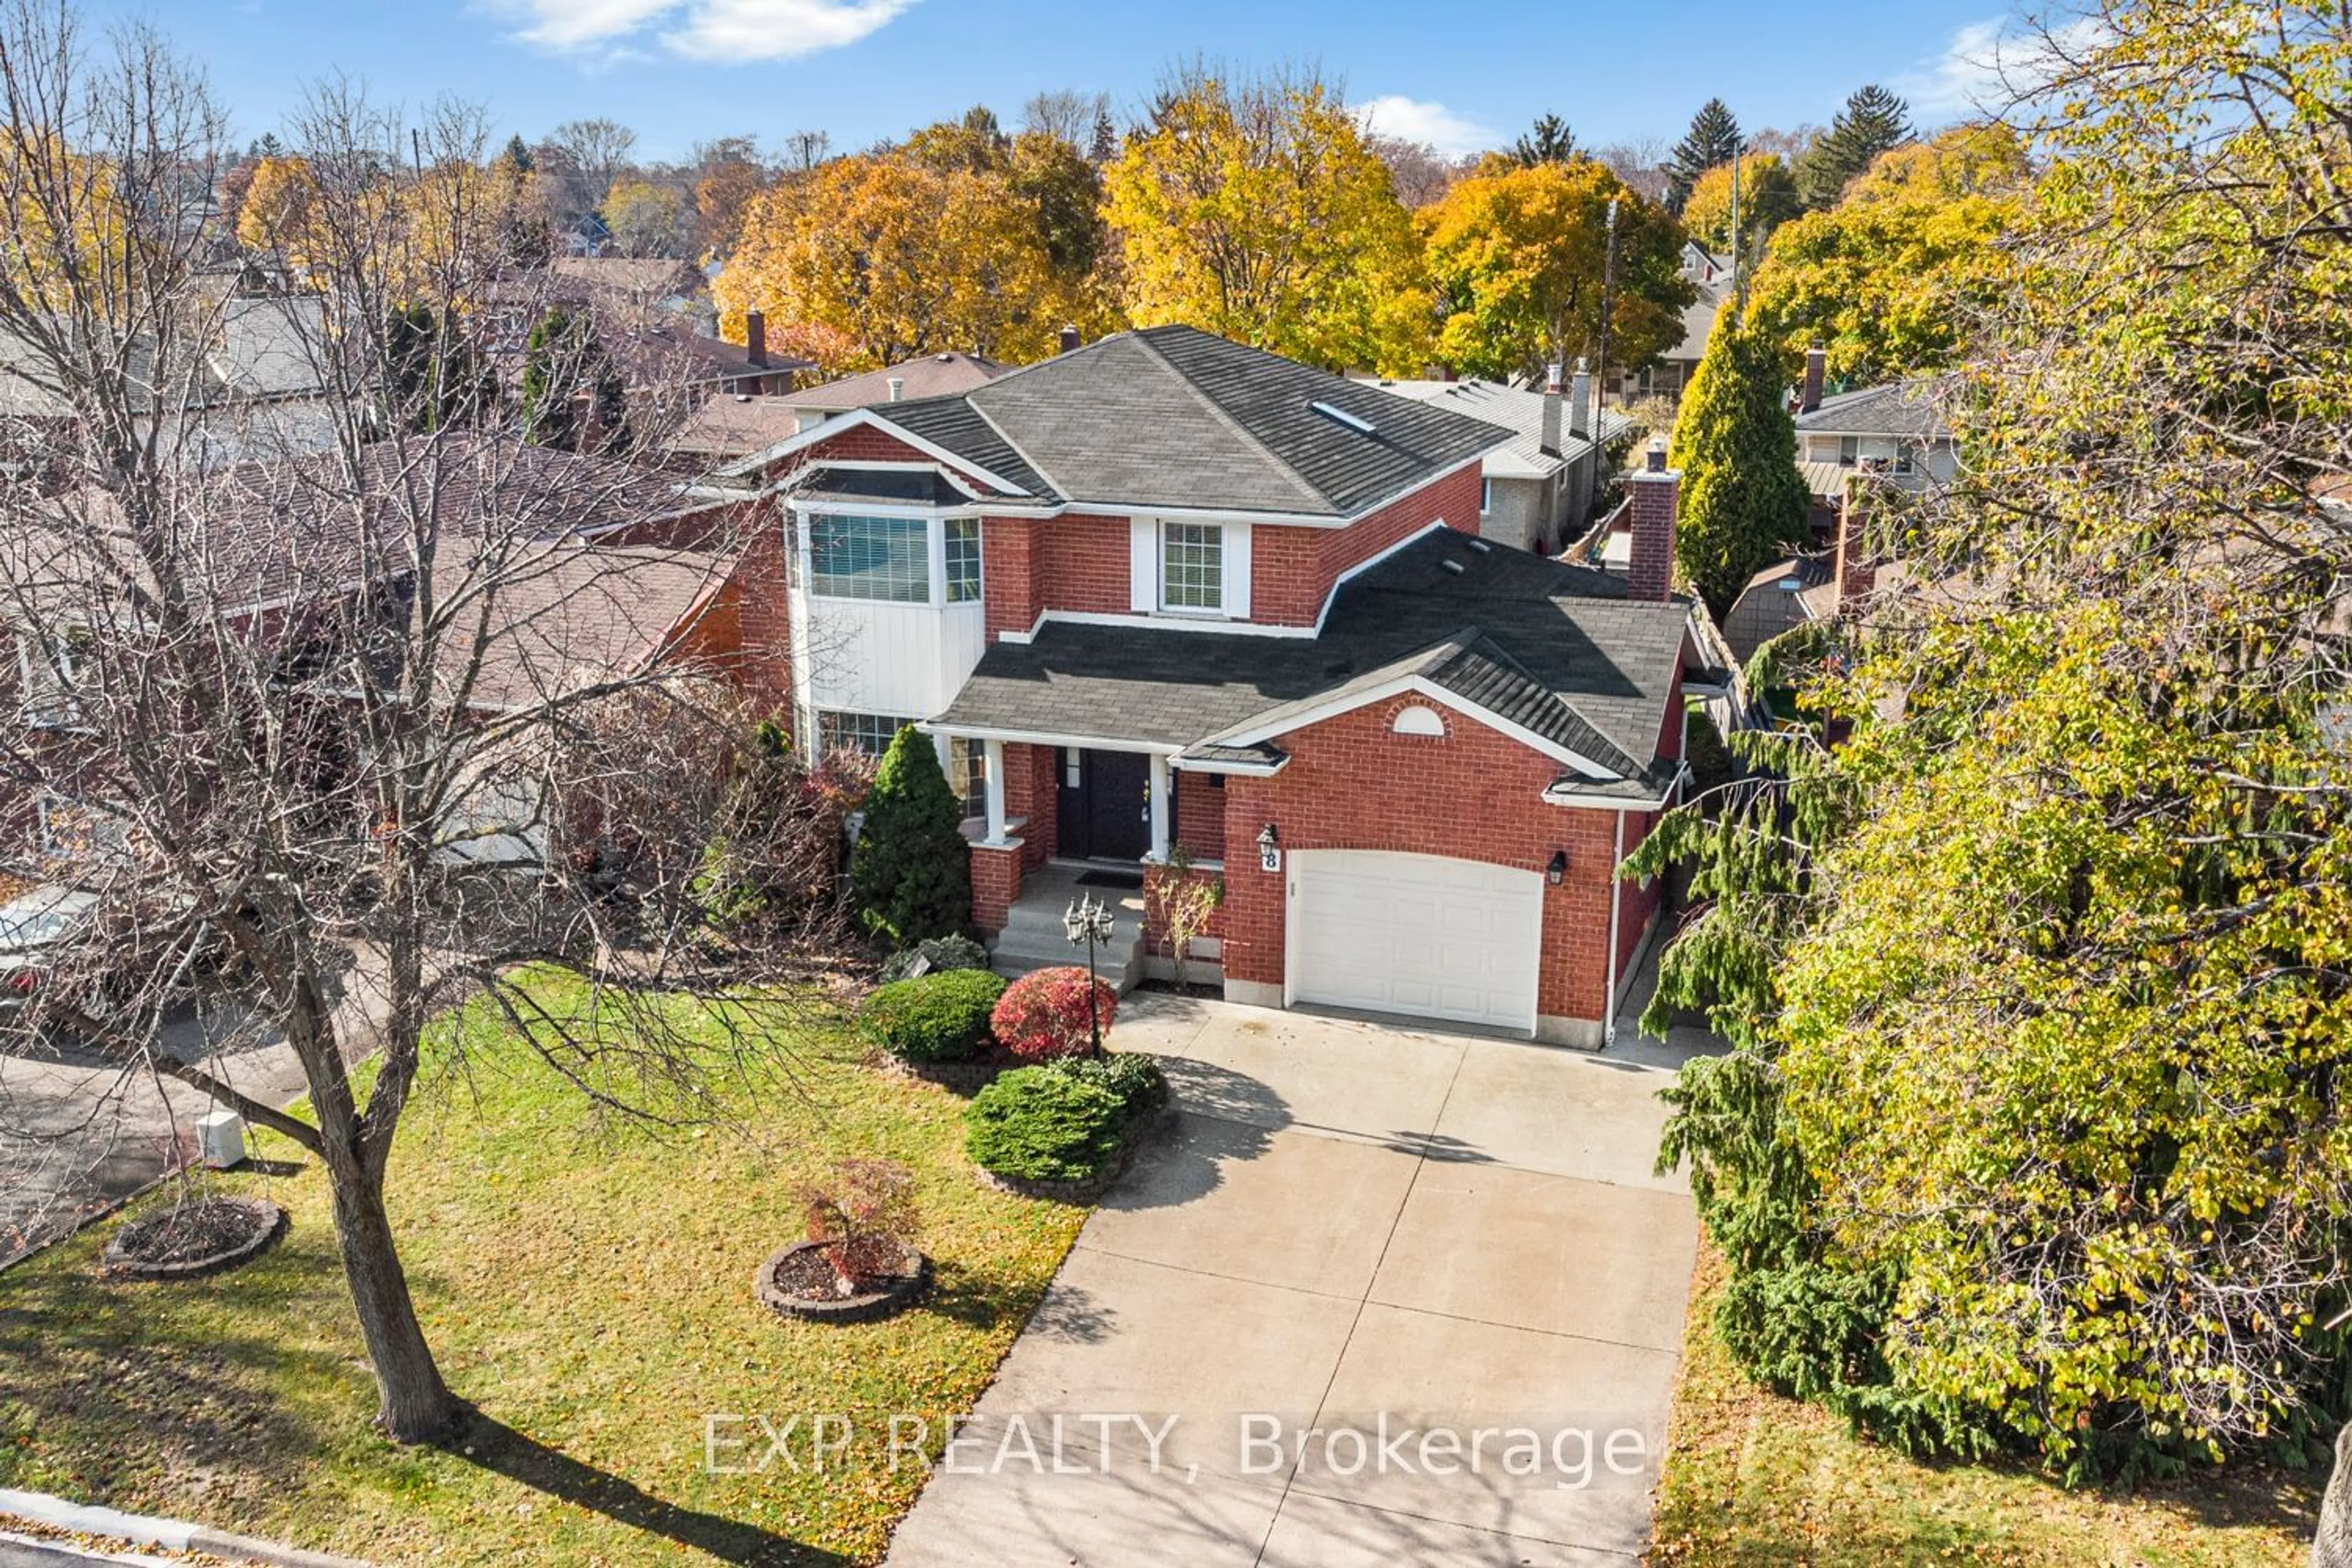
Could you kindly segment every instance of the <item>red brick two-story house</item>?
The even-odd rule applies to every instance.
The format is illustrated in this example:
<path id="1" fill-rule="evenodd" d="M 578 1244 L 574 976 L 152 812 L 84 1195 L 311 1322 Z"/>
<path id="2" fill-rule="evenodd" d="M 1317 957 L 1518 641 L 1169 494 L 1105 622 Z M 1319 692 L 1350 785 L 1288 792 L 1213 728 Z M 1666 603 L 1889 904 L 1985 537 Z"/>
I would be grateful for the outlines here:
<path id="1" fill-rule="evenodd" d="M 1638 479 L 1635 569 L 1622 577 L 1556 562 L 1477 538 L 1482 458 L 1512 432 L 1183 328 L 1158 328 L 1104 339 L 961 394 L 860 409 L 744 459 L 736 473 L 772 487 L 782 504 L 791 697 L 803 732 L 829 743 L 878 744 L 909 721 L 934 735 L 971 796 L 975 919 L 1015 952 L 1024 929 L 1054 943 L 1074 874 L 1112 888 L 1156 875 L 1175 848 L 1225 884 L 1211 945 L 1229 998 L 1274 1007 L 1307 1003 L 1442 1018 L 1589 1046 L 1602 1042 L 1656 898 L 1613 874 L 1678 790 L 1691 605 L 1668 592 L 1675 479 L 1662 467 Z"/>

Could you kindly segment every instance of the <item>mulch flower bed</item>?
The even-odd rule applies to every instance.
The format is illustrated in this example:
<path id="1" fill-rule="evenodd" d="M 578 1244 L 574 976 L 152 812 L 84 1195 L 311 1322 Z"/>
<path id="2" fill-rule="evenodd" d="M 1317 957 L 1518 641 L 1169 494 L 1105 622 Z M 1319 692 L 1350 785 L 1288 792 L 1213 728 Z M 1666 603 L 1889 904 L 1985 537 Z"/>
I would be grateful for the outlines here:
<path id="1" fill-rule="evenodd" d="M 754 1292 L 762 1304 L 781 1314 L 806 1321 L 839 1323 L 868 1321 L 889 1316 L 919 1299 L 931 1284 L 933 1273 L 930 1258 L 917 1249 L 908 1248 L 905 1266 L 881 1289 L 846 1297 L 840 1295 L 837 1279 L 819 1243 L 801 1241 L 780 1249 L 762 1262 L 754 1277 Z"/>
<path id="2" fill-rule="evenodd" d="M 287 1212 L 274 1203 L 257 1198 L 216 1195 L 205 1197 L 131 1221 L 119 1229 L 103 1253 L 101 1270 L 108 1277 L 141 1279 L 188 1279 L 226 1271 L 257 1258 L 285 1233 Z"/>

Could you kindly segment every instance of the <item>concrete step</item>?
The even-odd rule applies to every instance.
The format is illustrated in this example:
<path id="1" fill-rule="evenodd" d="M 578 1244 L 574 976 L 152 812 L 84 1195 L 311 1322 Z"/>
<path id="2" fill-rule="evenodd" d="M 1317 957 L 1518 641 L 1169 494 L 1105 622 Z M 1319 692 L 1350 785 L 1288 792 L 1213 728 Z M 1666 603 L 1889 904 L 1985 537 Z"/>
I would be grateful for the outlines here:
<path id="1" fill-rule="evenodd" d="M 998 973 L 1012 979 L 1040 969 L 1064 966 L 1085 967 L 1086 951 L 1068 942 L 1056 923 L 1049 942 L 1034 931 L 1018 931 L 1009 927 L 991 949 L 992 968 Z M 1139 929 L 1125 942 L 1115 937 L 1110 943 L 1096 947 L 1095 973 L 1122 995 L 1144 977 L 1144 954 Z"/>

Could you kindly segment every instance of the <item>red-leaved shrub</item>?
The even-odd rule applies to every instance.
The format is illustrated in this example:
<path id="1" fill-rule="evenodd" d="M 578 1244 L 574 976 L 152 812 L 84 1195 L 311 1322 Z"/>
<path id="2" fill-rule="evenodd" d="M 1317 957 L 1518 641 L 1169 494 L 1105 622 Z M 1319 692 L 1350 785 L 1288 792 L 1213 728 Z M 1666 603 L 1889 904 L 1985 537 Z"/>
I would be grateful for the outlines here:
<path id="1" fill-rule="evenodd" d="M 992 1027 L 998 1041 L 1015 1055 L 1028 1061 L 1043 1061 L 1087 1052 L 1092 1039 L 1088 998 L 1089 975 L 1084 968 L 1066 966 L 1038 970 L 1012 983 L 992 1012 Z M 1117 1005 L 1117 992 L 1106 982 L 1096 980 L 1094 984 L 1101 1029 L 1108 1035 Z"/>

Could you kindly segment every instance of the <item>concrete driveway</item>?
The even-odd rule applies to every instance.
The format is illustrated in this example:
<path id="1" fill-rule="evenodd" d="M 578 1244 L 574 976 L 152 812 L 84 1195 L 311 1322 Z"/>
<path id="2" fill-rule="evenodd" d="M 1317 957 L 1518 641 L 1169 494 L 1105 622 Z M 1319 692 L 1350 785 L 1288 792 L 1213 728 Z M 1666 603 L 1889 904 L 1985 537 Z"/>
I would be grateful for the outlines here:
<path id="1" fill-rule="evenodd" d="M 1184 1108 L 1180 1122 L 1089 1220 L 1050 1292 L 892 1545 L 893 1568 L 984 1562 L 1013 1568 L 1165 1562 L 1193 1565 L 1625 1563 L 1645 1546 L 1696 1235 L 1684 1182 L 1651 1173 L 1664 1108 L 1653 1098 L 1688 1047 L 1628 1040 L 1627 1053 L 1599 1056 L 1365 1021 L 1138 995 L 1121 1011 L 1118 1045 L 1163 1054 Z"/>

